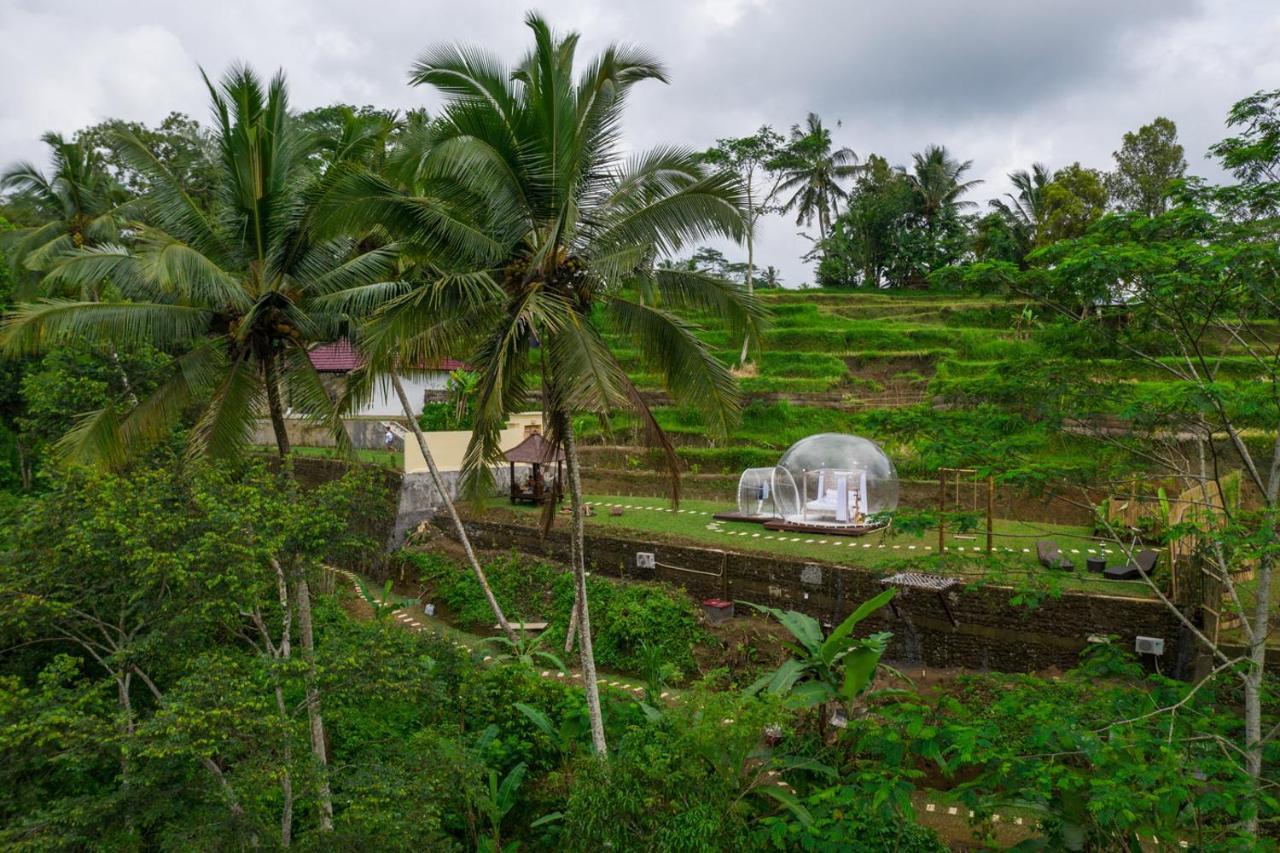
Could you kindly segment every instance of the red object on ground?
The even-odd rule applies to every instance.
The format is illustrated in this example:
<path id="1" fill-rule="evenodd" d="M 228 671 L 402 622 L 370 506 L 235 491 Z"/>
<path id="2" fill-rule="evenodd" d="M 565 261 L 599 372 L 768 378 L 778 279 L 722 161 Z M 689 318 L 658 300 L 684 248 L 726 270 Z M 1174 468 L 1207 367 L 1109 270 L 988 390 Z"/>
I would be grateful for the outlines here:
<path id="1" fill-rule="evenodd" d="M 716 625 L 729 621 L 735 615 L 733 602 L 716 598 L 703 600 L 704 616 L 709 624 Z"/>

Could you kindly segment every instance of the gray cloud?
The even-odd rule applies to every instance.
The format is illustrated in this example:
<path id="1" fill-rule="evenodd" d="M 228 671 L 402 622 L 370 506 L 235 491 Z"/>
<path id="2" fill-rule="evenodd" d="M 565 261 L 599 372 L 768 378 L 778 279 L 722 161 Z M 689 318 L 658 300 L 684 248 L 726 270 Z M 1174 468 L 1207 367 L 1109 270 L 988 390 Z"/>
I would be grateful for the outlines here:
<path id="1" fill-rule="evenodd" d="M 1257 89 L 1280 86 L 1280 8 L 1271 0 L 1075 0 L 1071 3 L 1046 0 L 900 0 L 896 3 L 801 0 L 651 0 L 642 4 L 579 0 L 548 0 L 537 5 L 560 26 L 582 31 L 584 53 L 613 40 L 633 41 L 654 50 L 669 66 L 673 84 L 637 90 L 627 128 L 631 146 L 673 142 L 702 147 L 718 137 L 747 134 L 764 122 L 783 129 L 813 110 L 840 126 L 837 139 L 862 154 L 875 151 L 898 163 L 933 141 L 975 161 L 974 176 L 986 180 L 976 200 L 1006 191 L 1005 173 L 1040 159 L 1055 167 L 1076 160 L 1105 169 L 1122 133 L 1162 113 L 1177 121 L 1194 171 L 1216 174 L 1202 152 L 1222 134 L 1222 120 L 1232 100 Z M 219 4 L 178 4 L 156 0 L 0 0 L 0 163 L 44 157 L 37 137 L 45 130 L 69 131 L 110 116 L 155 121 L 174 108 L 204 119 L 207 99 L 196 66 L 215 73 L 241 59 L 263 70 L 285 67 L 297 107 L 342 101 L 404 108 L 435 103 L 430 93 L 405 86 L 411 61 L 431 42 L 459 40 L 480 44 L 514 62 L 527 45 L 520 6 L 505 0 L 479 0 L 463 6 L 436 1 L 384 0 L 376 5 L 334 0 L 227 0 Z M 796 284 L 809 274 L 798 258 L 807 246 L 792 223 L 775 217 L 763 226 L 758 255 Z"/>

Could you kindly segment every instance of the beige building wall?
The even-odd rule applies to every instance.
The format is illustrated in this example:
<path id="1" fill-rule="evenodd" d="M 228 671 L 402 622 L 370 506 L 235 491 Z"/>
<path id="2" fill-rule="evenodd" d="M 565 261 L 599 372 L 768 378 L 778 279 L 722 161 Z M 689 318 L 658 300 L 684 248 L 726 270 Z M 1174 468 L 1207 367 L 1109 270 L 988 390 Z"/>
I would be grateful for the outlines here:
<path id="1" fill-rule="evenodd" d="M 457 471 L 461 469 L 465 453 L 472 434 L 469 430 L 453 431 L 434 431 L 425 433 L 427 445 L 440 471 Z M 524 412 L 512 415 L 500 437 L 500 448 L 504 451 L 511 449 L 525 439 L 532 431 L 542 431 L 542 412 Z M 410 432 L 404 439 L 404 469 L 406 473 L 421 473 L 429 469 L 417 443 Z"/>

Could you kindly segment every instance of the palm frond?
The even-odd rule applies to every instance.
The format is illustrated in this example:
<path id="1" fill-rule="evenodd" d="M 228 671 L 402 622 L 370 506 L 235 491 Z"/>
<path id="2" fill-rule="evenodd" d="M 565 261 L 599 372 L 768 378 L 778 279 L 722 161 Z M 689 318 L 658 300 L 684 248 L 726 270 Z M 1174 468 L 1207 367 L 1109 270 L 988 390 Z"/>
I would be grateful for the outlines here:
<path id="1" fill-rule="evenodd" d="M 137 230 L 136 271 L 161 293 L 170 295 L 181 303 L 204 307 L 215 310 L 243 311 L 249 307 L 250 299 L 237 276 L 222 268 L 216 261 L 205 255 L 197 248 L 155 228 L 142 227 Z"/>
<path id="2" fill-rule="evenodd" d="M 195 247 L 206 256 L 221 257 L 225 255 L 226 249 L 213 220 L 189 194 L 181 180 L 140 140 L 132 133 L 122 130 L 114 133 L 112 137 L 119 157 L 127 164 L 148 178 L 152 188 L 146 206 L 148 217 L 164 231 Z"/>
<path id="3" fill-rule="evenodd" d="M 186 306 L 140 303 L 107 303 L 46 299 L 35 303 L 21 304 L 15 307 L 0 330 L 0 349 L 10 355 L 36 354 L 75 337 L 97 344 L 147 344 L 161 349 L 183 344 L 196 339 L 207 327 L 212 315 L 206 310 Z"/>
<path id="4" fill-rule="evenodd" d="M 664 383 L 675 399 L 698 410 L 714 433 L 721 436 L 727 435 L 740 408 L 740 398 L 736 383 L 728 367 L 716 358 L 688 324 L 666 311 L 620 298 L 613 298 L 609 307 L 619 329 L 637 343 L 646 362 L 662 374 Z"/>
<path id="5" fill-rule="evenodd" d="M 262 402 L 265 397 L 265 388 L 254 362 L 246 352 L 242 351 L 234 357 L 224 370 L 219 382 L 191 433 L 186 451 L 189 457 L 210 456 L 220 458 L 231 458 L 242 454 L 248 444 L 254 421 L 262 409 Z"/>
<path id="6" fill-rule="evenodd" d="M 393 243 L 370 250 L 351 254 L 344 260 L 334 256 L 338 263 L 318 265 L 310 269 L 305 261 L 296 274 L 309 294 L 316 296 L 324 296 L 384 281 L 395 274 L 400 253 L 399 245 Z M 343 244 L 325 244 L 323 250 L 336 256 L 341 248 L 351 249 Z"/>
<path id="7" fill-rule="evenodd" d="M 673 269 L 655 269 L 652 274 L 656 290 L 665 308 L 686 309 L 709 314 L 725 322 L 733 336 L 738 337 L 745 334 L 754 344 L 761 340 L 769 315 L 766 306 L 758 296 L 747 292 L 744 286 L 701 271 Z"/>
<path id="8" fill-rule="evenodd" d="M 129 457 L 121 433 L 119 415 L 114 406 L 110 404 L 98 410 L 87 413 L 77 418 L 72 428 L 55 442 L 53 448 L 53 458 L 69 465 L 83 465 L 114 469 L 122 467 Z"/>
<path id="9" fill-rule="evenodd" d="M 342 412 L 310 360 L 304 348 L 295 346 L 288 348 L 283 364 L 282 379 L 287 390 L 290 408 L 307 419 L 323 426 L 332 438 L 339 453 L 349 457 L 354 457 L 354 449 L 343 423 Z"/>

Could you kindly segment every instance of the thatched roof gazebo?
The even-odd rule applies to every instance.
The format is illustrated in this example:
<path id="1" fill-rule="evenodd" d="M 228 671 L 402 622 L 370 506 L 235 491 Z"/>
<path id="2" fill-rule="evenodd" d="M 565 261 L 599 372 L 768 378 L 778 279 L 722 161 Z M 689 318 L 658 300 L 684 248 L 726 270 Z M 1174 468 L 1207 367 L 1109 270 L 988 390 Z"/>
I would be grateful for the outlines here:
<path id="1" fill-rule="evenodd" d="M 565 458 L 563 449 L 553 453 L 552 445 L 539 432 L 533 431 L 522 442 L 504 453 L 504 457 L 510 464 L 510 499 L 512 503 L 541 504 L 551 497 L 552 491 L 548 488 L 542 473 L 542 466 L 555 464 L 555 481 L 560 483 L 562 474 L 561 465 Z M 516 478 L 516 464 L 531 466 L 529 475 L 523 486 Z"/>

